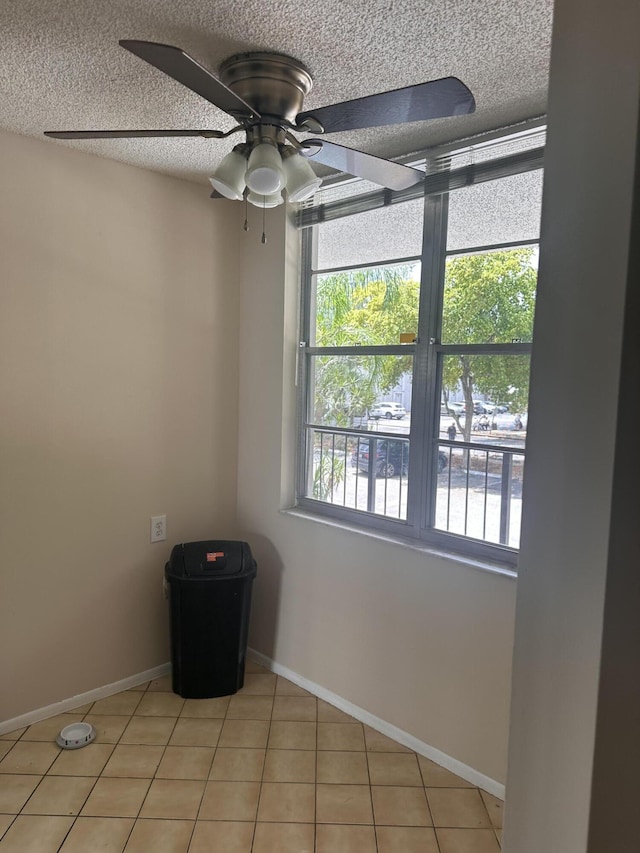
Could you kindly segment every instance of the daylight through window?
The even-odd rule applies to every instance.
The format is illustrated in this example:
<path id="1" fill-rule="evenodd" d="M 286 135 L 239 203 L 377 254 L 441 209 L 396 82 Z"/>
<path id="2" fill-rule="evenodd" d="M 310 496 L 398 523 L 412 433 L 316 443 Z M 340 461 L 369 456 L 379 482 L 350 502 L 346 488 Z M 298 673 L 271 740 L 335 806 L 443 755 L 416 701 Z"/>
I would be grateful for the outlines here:
<path id="1" fill-rule="evenodd" d="M 513 565 L 519 543 L 523 467 L 526 451 L 529 375 L 537 274 L 543 132 L 539 130 L 522 141 L 501 141 L 426 162 L 427 179 L 419 197 L 376 190 L 359 193 L 352 182 L 342 197 L 339 188 L 317 205 L 299 212 L 303 251 L 302 340 L 300 346 L 298 504 L 308 509 L 405 538 L 421 539 L 440 547 Z"/>

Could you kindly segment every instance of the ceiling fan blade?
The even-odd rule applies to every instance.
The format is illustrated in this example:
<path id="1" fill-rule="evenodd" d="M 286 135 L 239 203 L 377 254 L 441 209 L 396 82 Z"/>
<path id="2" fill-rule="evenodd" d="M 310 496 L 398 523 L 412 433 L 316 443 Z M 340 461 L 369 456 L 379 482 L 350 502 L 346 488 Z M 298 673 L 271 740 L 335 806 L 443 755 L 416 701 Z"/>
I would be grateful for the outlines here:
<path id="1" fill-rule="evenodd" d="M 96 130 L 87 130 L 83 131 L 57 131 L 45 132 L 44 136 L 61 139 L 101 139 L 124 138 L 165 137 L 191 137 L 220 138 L 225 135 L 222 131 L 192 130 L 124 130 L 118 131 Z"/>
<path id="2" fill-rule="evenodd" d="M 320 122 L 326 133 L 397 124 L 472 113 L 475 109 L 475 99 L 467 86 L 455 77 L 444 78 L 299 113 L 295 121 L 298 126 L 307 118 L 312 118 Z"/>
<path id="3" fill-rule="evenodd" d="M 238 120 L 255 119 L 260 117 L 248 104 L 199 63 L 179 48 L 164 44 L 135 40 L 119 40 L 120 45 L 212 103 Z"/>
<path id="4" fill-rule="evenodd" d="M 414 185 L 423 180 L 425 176 L 421 171 L 353 149 L 321 139 L 311 139 L 303 141 L 301 153 L 312 161 L 318 162 L 342 172 L 370 181 L 393 190 L 401 190 Z"/>

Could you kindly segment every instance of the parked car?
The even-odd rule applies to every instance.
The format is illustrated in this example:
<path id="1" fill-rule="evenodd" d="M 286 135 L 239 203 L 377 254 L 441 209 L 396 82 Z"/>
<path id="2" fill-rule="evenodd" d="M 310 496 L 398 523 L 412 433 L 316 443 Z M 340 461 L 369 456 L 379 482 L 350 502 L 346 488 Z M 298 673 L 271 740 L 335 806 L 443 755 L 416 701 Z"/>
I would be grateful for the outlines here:
<path id="1" fill-rule="evenodd" d="M 376 466 L 375 470 L 376 476 L 391 477 L 397 474 L 407 475 L 408 471 L 409 451 L 409 445 L 407 441 L 379 439 L 376 442 Z M 373 440 L 366 439 L 360 442 L 358 452 L 352 459 L 352 465 L 360 471 L 368 473 L 369 469 L 369 463 L 370 445 Z M 448 463 L 446 454 L 440 451 L 438 457 L 438 472 L 441 473 L 446 467 Z"/>
<path id="2" fill-rule="evenodd" d="M 443 400 L 441 403 L 441 414 L 449 414 L 449 411 L 460 415 L 464 415 L 466 411 L 466 407 L 464 402 L 450 401 L 446 404 Z"/>
<path id="3" fill-rule="evenodd" d="M 474 414 L 491 414 L 494 412 L 495 406 L 494 402 L 487 401 L 473 400 Z"/>
<path id="4" fill-rule="evenodd" d="M 375 405 L 369 412 L 369 417 L 377 420 L 383 417 L 389 419 L 403 419 L 406 415 L 406 409 L 400 404 L 393 402 L 382 402 Z"/>

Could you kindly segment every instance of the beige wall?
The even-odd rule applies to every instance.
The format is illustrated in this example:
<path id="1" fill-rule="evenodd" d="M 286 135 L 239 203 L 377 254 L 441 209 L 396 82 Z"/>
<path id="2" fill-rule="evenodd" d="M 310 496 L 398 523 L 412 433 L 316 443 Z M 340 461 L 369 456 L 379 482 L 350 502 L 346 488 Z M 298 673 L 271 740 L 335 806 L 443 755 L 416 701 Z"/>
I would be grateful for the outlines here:
<path id="1" fill-rule="evenodd" d="M 618 406 L 626 417 L 638 415 L 638 348 L 621 374 L 621 359 L 625 310 L 630 341 L 638 339 L 637 295 L 638 211 L 632 225 L 632 205 L 640 205 L 637 152 L 640 93 L 640 6 L 636 0 L 555 0 L 538 296 L 533 360 L 515 644 L 510 751 L 504 853 L 635 851 L 640 849 L 637 809 L 637 769 L 640 758 L 640 721 L 638 603 L 638 470 L 638 423 L 624 424 L 616 439 Z M 625 475 L 617 483 L 626 493 L 614 492 L 614 463 Z M 594 765 L 594 751 L 619 759 Z M 635 271 L 631 267 L 631 250 L 635 251 Z"/>
<path id="2" fill-rule="evenodd" d="M 393 544 L 279 512 L 280 507 L 290 505 L 292 490 L 291 466 L 295 445 L 294 420 L 297 288 L 297 235 L 287 230 L 281 209 L 268 215 L 268 242 L 243 256 L 241 290 L 240 422 L 238 483 L 239 526 L 256 551 L 258 575 L 254 591 L 250 645 L 268 657 L 499 782 L 505 779 L 515 581 Z"/>
<path id="3" fill-rule="evenodd" d="M 235 530 L 237 405 L 237 256 L 241 219 L 209 201 L 207 189 L 87 155 L 48 142 L 0 134 L 0 503 L 1 545 L 0 642 L 0 720 L 11 718 L 168 661 L 167 618 L 161 587 L 162 570 L 172 542 L 233 535 Z M 168 541 L 149 544 L 149 516 L 167 513 Z"/>

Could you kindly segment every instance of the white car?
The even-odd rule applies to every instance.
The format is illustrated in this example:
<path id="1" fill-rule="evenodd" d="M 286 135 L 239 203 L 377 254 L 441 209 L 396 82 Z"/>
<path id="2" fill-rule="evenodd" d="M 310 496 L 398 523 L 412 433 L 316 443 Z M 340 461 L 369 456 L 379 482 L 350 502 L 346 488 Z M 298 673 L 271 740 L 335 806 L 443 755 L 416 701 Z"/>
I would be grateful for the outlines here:
<path id="1" fill-rule="evenodd" d="M 400 404 L 392 402 L 383 402 L 375 405 L 369 412 L 369 417 L 376 420 L 382 418 L 393 419 L 391 418 L 400 419 L 406 417 L 406 409 Z"/>

